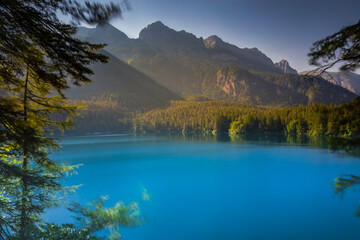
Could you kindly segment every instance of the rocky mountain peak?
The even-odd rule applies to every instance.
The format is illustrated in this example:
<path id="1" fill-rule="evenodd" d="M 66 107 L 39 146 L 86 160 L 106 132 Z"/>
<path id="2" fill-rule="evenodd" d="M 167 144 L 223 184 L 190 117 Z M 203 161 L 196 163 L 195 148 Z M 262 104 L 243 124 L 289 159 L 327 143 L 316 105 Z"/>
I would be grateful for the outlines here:
<path id="1" fill-rule="evenodd" d="M 205 43 L 206 48 L 213 48 L 220 45 L 220 46 L 224 44 L 223 40 L 217 36 L 215 35 L 211 35 L 213 36 L 210 36 L 204 40 L 204 45 Z"/>
<path id="2" fill-rule="evenodd" d="M 80 38 L 79 39 L 88 41 L 92 43 L 96 43 L 101 44 L 105 43 L 108 45 L 115 45 L 117 44 L 126 42 L 130 40 L 128 36 L 124 33 L 107 22 L 103 22 L 99 24 L 94 28 L 77 27 L 77 32 L 75 36 L 75 37 Z"/>
<path id="3" fill-rule="evenodd" d="M 93 33 L 93 35 L 98 35 L 96 36 L 100 37 L 105 40 L 106 43 L 108 43 L 108 41 L 118 41 L 127 40 L 129 39 L 127 35 L 107 22 L 103 22 L 99 24 L 98 24 L 95 29 Z"/>
<path id="4" fill-rule="evenodd" d="M 283 73 L 286 73 L 297 74 L 297 71 L 295 69 L 291 68 L 288 61 L 284 59 L 282 60 L 277 63 L 275 63 L 275 66 L 280 69 L 281 69 Z"/>
<path id="5" fill-rule="evenodd" d="M 142 29 L 139 35 L 139 39 L 154 44 L 159 47 L 165 49 L 170 50 L 178 49 L 187 50 L 191 51 L 195 49 L 200 49 L 204 48 L 203 38 L 197 38 L 195 35 L 185 31 L 184 30 L 178 31 L 170 28 L 159 21 L 153 23 L 148 25 L 146 28 Z"/>
<path id="6" fill-rule="evenodd" d="M 154 38 L 164 37 L 170 33 L 176 32 L 173 30 L 166 26 L 160 21 L 157 21 L 153 23 L 148 25 L 148 26 L 141 30 L 141 31 L 139 34 L 139 39 L 147 40 L 151 40 Z"/>
<path id="7" fill-rule="evenodd" d="M 157 21 L 151 24 L 148 25 L 151 26 L 155 26 L 162 27 L 166 27 L 166 25 L 164 25 L 161 21 Z"/>
<path id="8" fill-rule="evenodd" d="M 249 67 L 249 69 L 253 68 L 254 64 L 250 62 L 255 61 L 264 65 L 269 69 L 273 71 L 279 71 L 274 66 L 274 62 L 264 54 L 256 48 L 240 48 L 235 45 L 225 42 L 219 37 L 215 35 L 212 35 L 205 39 L 204 42 L 205 47 L 211 51 L 212 49 L 216 49 L 220 50 L 220 53 L 215 51 L 213 57 L 215 59 L 222 61 L 226 64 L 232 65 L 236 62 L 242 61 L 244 63 L 243 67 Z"/>

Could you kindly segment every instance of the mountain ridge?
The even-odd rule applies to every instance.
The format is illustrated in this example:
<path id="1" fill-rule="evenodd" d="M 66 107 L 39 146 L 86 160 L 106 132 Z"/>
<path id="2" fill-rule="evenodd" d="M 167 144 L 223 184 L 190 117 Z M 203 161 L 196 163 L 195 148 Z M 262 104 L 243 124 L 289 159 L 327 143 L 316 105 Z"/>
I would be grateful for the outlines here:
<path id="1" fill-rule="evenodd" d="M 181 96 L 194 95 L 201 95 L 215 99 L 265 105 L 289 105 L 308 104 L 313 102 L 334 103 L 342 103 L 352 100 L 356 96 L 347 90 L 327 84 L 326 80 L 320 80 L 321 84 L 309 85 L 310 90 L 304 88 L 296 89 L 297 82 L 301 82 L 301 76 L 285 73 L 297 70 L 292 69 L 287 61 L 282 68 L 274 64 L 272 60 L 256 48 L 240 48 L 232 44 L 224 42 L 220 37 L 213 35 L 205 39 L 197 37 L 193 34 L 182 30 L 178 32 L 159 21 L 150 24 L 140 31 L 139 38 L 132 39 L 120 33 L 112 33 L 120 30 L 108 25 L 100 25 L 86 33 L 86 29 L 81 28 L 77 36 L 89 41 L 100 42 L 105 40 L 103 36 L 114 35 L 106 40 L 108 44 L 104 49 L 125 63 L 153 79 L 158 84 Z M 232 76 L 228 76 L 226 80 L 219 83 L 217 74 L 227 67 Z M 224 91 L 224 89 L 230 89 L 232 84 L 234 91 Z"/>
<path id="2" fill-rule="evenodd" d="M 206 41 L 202 37 L 198 38 L 195 35 L 184 30 L 177 31 L 167 26 L 160 21 L 156 21 L 156 22 L 149 24 L 140 31 L 138 38 L 130 39 L 120 30 L 112 26 L 111 29 L 116 29 L 119 33 L 116 35 L 122 35 L 126 36 L 126 39 L 117 37 L 117 41 L 129 40 L 135 42 L 155 43 L 157 48 L 163 49 L 171 46 L 172 51 L 179 48 L 183 50 L 183 48 L 178 45 L 184 45 L 184 41 L 189 44 L 186 48 L 189 52 L 195 48 L 198 48 L 197 51 L 204 55 L 214 55 L 214 52 L 207 52 Z M 222 44 L 221 48 L 226 48 L 226 50 L 230 51 L 232 55 L 240 54 L 243 62 L 243 58 L 248 61 L 259 62 L 257 63 L 268 65 L 266 70 L 275 72 L 279 72 L 270 58 L 269 58 L 256 48 L 239 48 L 238 46 L 225 42 L 214 34 L 206 39 L 210 39 L 213 35 L 217 37 Z M 104 41 L 108 41 L 111 39 L 104 39 L 101 30 L 112 25 L 108 24 L 99 25 L 95 28 L 89 29 L 91 33 L 84 35 L 85 28 L 81 26 L 80 30 L 81 34 L 75 35 L 81 38 L 85 38 L 94 42 Z M 252 68 L 250 65 L 246 67 Z M 259 69 L 251 69 L 254 70 L 261 70 Z M 217 57 L 211 56 L 215 59 Z M 112 42 L 107 45 L 111 45 Z"/>
<path id="3" fill-rule="evenodd" d="M 346 89 L 360 96 L 360 75 L 355 73 L 349 72 L 326 72 L 322 74 L 321 73 L 321 77 L 335 85 L 341 86 Z M 316 75 L 320 74 L 317 72 L 309 71 L 305 71 L 298 74 L 305 75 Z"/>

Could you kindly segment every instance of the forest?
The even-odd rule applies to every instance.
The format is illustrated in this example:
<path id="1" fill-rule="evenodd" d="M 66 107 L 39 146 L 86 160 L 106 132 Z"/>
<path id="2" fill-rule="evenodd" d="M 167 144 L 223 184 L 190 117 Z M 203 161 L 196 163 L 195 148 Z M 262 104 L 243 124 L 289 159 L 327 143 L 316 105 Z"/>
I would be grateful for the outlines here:
<path id="1" fill-rule="evenodd" d="M 218 101 L 197 102 L 191 101 L 173 101 L 170 107 L 163 109 L 154 110 L 143 114 L 139 114 L 133 119 L 132 124 L 133 130 L 137 132 L 162 132 L 166 131 L 181 132 L 228 132 L 232 134 L 258 132 L 280 132 L 290 134 L 303 134 L 315 136 L 324 136 L 351 137 L 358 136 L 360 132 L 360 98 L 349 103 L 341 105 L 332 105 L 314 104 L 306 106 L 302 106 L 283 108 L 278 108 L 258 107 L 233 103 Z"/>
<path id="2" fill-rule="evenodd" d="M 131 111 L 125 106 L 115 101 L 106 100 L 100 101 L 90 101 L 84 103 L 85 108 L 77 118 L 76 123 L 76 128 L 66 133 L 69 134 L 112 132 L 136 132 L 140 133 L 151 132 L 179 132 L 188 133 L 192 132 L 203 133 L 228 133 L 232 134 L 247 133 L 268 133 L 272 132 L 290 134 L 318 136 L 355 137 L 360 135 L 360 97 L 346 104 L 338 105 L 313 104 L 304 106 L 288 107 L 279 107 L 259 106 L 223 101 L 216 101 L 200 96 L 188 96 L 187 100 L 177 101 L 171 101 L 170 106 L 144 111 Z"/>

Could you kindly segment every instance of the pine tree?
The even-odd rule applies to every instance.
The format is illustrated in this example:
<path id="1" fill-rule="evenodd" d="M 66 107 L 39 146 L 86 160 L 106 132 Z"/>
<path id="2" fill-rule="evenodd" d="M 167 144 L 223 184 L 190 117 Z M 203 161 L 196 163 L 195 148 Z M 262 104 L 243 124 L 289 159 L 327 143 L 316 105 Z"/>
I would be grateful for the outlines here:
<path id="1" fill-rule="evenodd" d="M 39 235 L 50 232 L 42 222 L 41 215 L 47 208 L 55 206 L 59 203 L 57 195 L 74 190 L 70 188 L 65 188 L 59 183 L 60 179 L 70 172 L 74 171 L 74 166 L 68 166 L 60 165 L 52 160 L 49 156 L 51 152 L 59 148 L 58 144 L 55 139 L 50 137 L 53 130 L 57 128 L 64 129 L 72 124 L 71 117 L 75 115 L 76 106 L 68 105 L 64 91 L 74 85 L 80 86 L 91 82 L 88 77 L 92 72 L 88 65 L 93 62 L 107 62 L 107 57 L 95 52 L 105 45 L 83 42 L 73 37 L 76 30 L 76 24 L 84 21 L 89 24 L 101 23 L 119 15 L 121 11 L 120 5 L 112 3 L 106 5 L 102 4 L 69 0 L 5 0 L 0 2 L 0 70 L 0 190 L 0 239 L 39 239 Z M 67 24 L 61 21 L 58 16 L 59 12 L 72 18 L 72 24 Z M 91 229 L 86 228 L 84 239 L 89 235 Z M 133 209 L 129 208 L 122 213 L 127 213 Z M 82 239 L 78 236 L 69 239 Z M 41 236 L 46 240 L 51 237 Z M 120 223 L 113 219 L 116 225 Z"/>
<path id="2" fill-rule="evenodd" d="M 320 70 L 320 74 L 324 73 L 327 69 L 332 68 L 335 64 L 340 64 L 340 71 L 353 71 L 357 70 L 360 66 L 360 19 L 356 24 L 348 26 L 333 34 L 325 38 L 314 43 L 308 55 L 310 58 L 310 64 L 313 65 L 318 66 L 318 70 Z"/>

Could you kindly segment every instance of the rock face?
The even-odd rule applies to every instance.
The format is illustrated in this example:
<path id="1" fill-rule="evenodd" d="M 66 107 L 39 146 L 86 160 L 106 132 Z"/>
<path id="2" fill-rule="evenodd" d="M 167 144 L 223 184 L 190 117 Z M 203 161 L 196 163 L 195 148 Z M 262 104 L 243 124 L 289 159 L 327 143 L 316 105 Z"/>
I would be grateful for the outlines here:
<path id="1" fill-rule="evenodd" d="M 329 75 L 326 74 L 322 77 L 327 80 L 348 90 L 358 95 L 360 95 L 360 75 L 354 73 L 348 72 L 330 72 Z"/>
<path id="2" fill-rule="evenodd" d="M 329 82 L 342 87 L 350 91 L 351 92 L 356 94 L 360 96 L 360 75 L 350 72 L 326 72 L 322 74 L 321 73 L 321 77 Z M 299 74 L 303 75 L 307 74 L 314 75 L 318 74 L 318 72 L 314 72 L 304 71 L 306 72 L 302 72 Z"/>
<path id="3" fill-rule="evenodd" d="M 213 36 L 210 36 L 204 40 L 204 43 L 207 48 L 211 49 L 217 47 L 222 48 L 226 47 L 225 41 L 224 43 L 223 40 L 217 36 L 215 35 L 211 35 Z"/>
<path id="4" fill-rule="evenodd" d="M 284 60 L 279 61 L 281 62 L 275 63 L 275 65 L 276 67 L 282 70 L 283 73 L 297 74 L 297 71 L 295 69 L 291 68 L 288 62 L 289 61 L 287 61 L 283 59 Z"/>
<path id="5" fill-rule="evenodd" d="M 228 95 L 236 97 L 242 93 L 244 94 L 247 90 L 249 87 L 246 83 L 248 79 L 251 79 L 251 75 L 249 74 L 245 71 L 240 69 L 240 70 L 233 72 L 229 72 L 228 68 L 224 68 L 226 69 L 219 70 L 217 73 L 217 86 L 224 92 Z"/>
<path id="6" fill-rule="evenodd" d="M 332 84 L 323 79 L 320 79 L 320 84 L 316 86 L 309 84 L 297 84 L 302 81 L 303 76 L 299 75 L 291 74 L 261 73 L 251 72 L 236 66 L 227 66 L 222 68 L 212 75 L 208 75 L 204 83 L 204 94 L 215 99 L 222 99 L 254 104 L 265 105 L 292 105 L 318 103 L 323 103 L 328 104 L 333 103 L 340 104 L 355 99 L 356 95 L 341 87 Z M 212 89 L 218 89 L 218 92 L 212 91 Z"/>
<path id="7" fill-rule="evenodd" d="M 305 104 L 309 101 L 307 97 L 298 93 L 292 89 L 287 88 L 282 85 L 275 85 L 269 78 L 267 82 L 259 75 L 254 74 L 244 69 L 238 67 L 228 66 L 218 70 L 213 81 L 216 83 L 216 88 L 220 89 L 221 95 L 219 92 L 218 96 L 225 95 L 228 97 L 223 99 L 230 99 L 241 102 L 253 104 L 268 105 L 280 103 L 286 103 L 291 105 L 295 102 L 298 104 Z M 211 80 L 209 77 L 209 86 L 211 86 Z M 215 98 L 217 96 L 210 96 Z"/>

